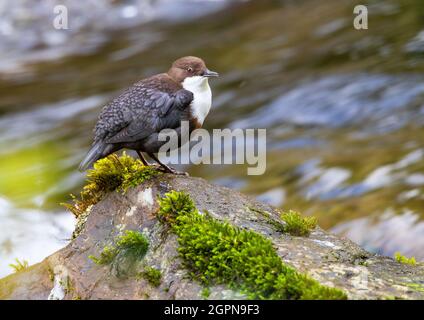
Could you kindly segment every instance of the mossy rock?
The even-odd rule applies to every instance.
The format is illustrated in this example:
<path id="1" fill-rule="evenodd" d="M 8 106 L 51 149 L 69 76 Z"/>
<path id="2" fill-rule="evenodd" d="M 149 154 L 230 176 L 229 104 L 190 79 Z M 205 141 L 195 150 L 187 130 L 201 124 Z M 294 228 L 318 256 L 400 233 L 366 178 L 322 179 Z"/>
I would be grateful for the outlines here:
<path id="1" fill-rule="evenodd" d="M 155 174 L 141 180 L 139 185 L 127 187 L 125 191 L 118 187 L 103 193 L 101 199 L 91 206 L 75 237 L 69 244 L 40 263 L 0 280 L 0 299 L 47 299 L 53 290 L 60 290 L 60 283 L 72 283 L 72 290 L 64 289 L 63 299 L 245 299 L 251 298 L 274 299 L 384 299 L 391 297 L 406 299 L 424 299 L 424 266 L 420 263 L 413 264 L 400 263 L 389 257 L 383 257 L 367 252 L 349 240 L 330 234 L 311 223 L 306 233 L 286 229 L 289 224 L 278 210 L 244 195 L 224 187 L 213 185 L 202 179 L 162 174 Z M 134 246 L 143 249 L 134 255 L 126 255 L 126 245 L 133 242 L 120 243 L 121 237 L 127 235 L 128 229 L 135 233 L 127 239 L 136 239 L 135 243 L 142 244 L 140 234 L 149 246 Z M 291 225 L 304 226 L 304 216 L 291 216 L 297 223 Z M 96 264 L 88 256 L 94 257 L 105 263 Z M 169 201 L 170 195 L 181 197 L 175 201 Z"/>

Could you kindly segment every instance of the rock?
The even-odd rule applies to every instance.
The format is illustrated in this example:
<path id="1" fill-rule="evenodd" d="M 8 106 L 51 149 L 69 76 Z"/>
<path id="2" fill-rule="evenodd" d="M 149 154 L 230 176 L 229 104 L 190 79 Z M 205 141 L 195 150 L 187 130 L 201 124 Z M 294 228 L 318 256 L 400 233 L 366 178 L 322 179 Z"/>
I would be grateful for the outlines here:
<path id="1" fill-rule="evenodd" d="M 191 280 L 179 256 L 177 237 L 168 227 L 156 218 L 159 207 L 157 199 L 172 190 L 184 191 L 191 196 L 200 212 L 207 212 L 215 219 L 228 222 L 236 227 L 253 231 L 269 239 L 283 262 L 308 275 L 324 285 L 341 289 L 347 294 L 349 299 L 386 299 L 391 298 L 424 299 L 424 268 L 423 264 L 411 265 L 399 263 L 390 258 L 369 253 L 350 241 L 328 233 L 317 227 L 306 237 L 291 236 L 278 227 L 284 225 L 277 210 L 230 189 L 210 184 L 203 179 L 171 175 L 167 174 L 152 178 L 133 188 L 129 188 L 125 194 L 117 191 L 107 193 L 100 202 L 88 208 L 89 213 L 81 217 L 78 234 L 67 246 L 35 265 L 0 280 L 0 299 L 198 299 L 204 297 L 204 288 L 201 283 Z M 154 285 L 152 279 L 129 267 L 131 263 L 119 256 L 111 264 L 97 265 L 90 256 L 99 256 L 105 246 L 112 246 L 117 237 L 123 234 L 124 230 L 139 230 L 148 239 L 150 244 L 142 264 L 160 271 L 160 281 Z M 247 295 L 221 284 L 208 288 L 210 299 L 244 299 Z"/>

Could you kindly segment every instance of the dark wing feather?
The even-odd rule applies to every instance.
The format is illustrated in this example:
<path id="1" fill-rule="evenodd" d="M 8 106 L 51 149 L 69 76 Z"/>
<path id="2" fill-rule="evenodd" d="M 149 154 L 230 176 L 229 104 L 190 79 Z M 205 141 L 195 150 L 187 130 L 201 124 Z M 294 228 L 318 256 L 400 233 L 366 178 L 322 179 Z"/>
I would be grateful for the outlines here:
<path id="1" fill-rule="evenodd" d="M 166 128 L 175 128 L 179 126 L 183 112 L 190 104 L 193 99 L 192 93 L 177 86 L 173 88 L 160 86 L 161 83 L 142 82 L 130 88 L 122 95 L 117 98 L 108 106 L 103 110 L 96 128 L 96 136 L 103 136 L 102 139 L 107 143 L 120 143 L 137 141 L 145 138 L 156 132 Z"/>

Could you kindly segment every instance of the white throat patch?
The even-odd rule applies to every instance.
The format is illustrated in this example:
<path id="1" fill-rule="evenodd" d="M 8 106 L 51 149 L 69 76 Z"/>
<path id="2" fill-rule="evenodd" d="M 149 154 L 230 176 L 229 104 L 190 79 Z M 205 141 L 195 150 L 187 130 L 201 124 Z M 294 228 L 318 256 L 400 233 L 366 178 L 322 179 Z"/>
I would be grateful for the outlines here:
<path id="1" fill-rule="evenodd" d="M 193 100 L 190 106 L 191 110 L 192 116 L 195 117 L 200 124 L 204 124 L 203 123 L 210 110 L 212 101 L 212 95 L 211 90 L 208 83 L 208 78 L 200 76 L 194 76 L 192 77 L 188 77 L 184 80 L 182 84 L 183 88 L 193 93 Z"/>

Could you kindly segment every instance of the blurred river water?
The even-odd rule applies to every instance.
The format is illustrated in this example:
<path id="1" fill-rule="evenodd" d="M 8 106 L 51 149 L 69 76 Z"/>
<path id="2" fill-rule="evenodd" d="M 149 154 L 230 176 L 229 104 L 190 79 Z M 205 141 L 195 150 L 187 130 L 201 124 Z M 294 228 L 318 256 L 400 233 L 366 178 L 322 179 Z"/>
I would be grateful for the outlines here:
<path id="1" fill-rule="evenodd" d="M 67 244 L 75 219 L 58 204 L 70 200 L 69 193 L 78 193 L 85 176 L 77 171 L 77 166 L 91 143 L 93 126 L 101 108 L 108 100 L 141 78 L 167 70 L 171 62 L 180 56 L 193 55 L 203 57 L 210 68 L 219 72 L 221 77 L 212 83 L 213 108 L 206 122 L 206 128 L 267 128 L 267 170 L 263 176 L 247 176 L 245 165 L 199 165 L 186 168 L 190 174 L 245 192 L 282 209 L 292 209 L 317 217 L 322 227 L 350 238 L 368 250 L 391 256 L 397 251 L 424 261 L 424 2 L 417 0 L 368 0 L 369 30 L 353 29 L 353 8 L 358 2 L 348 0 L 262 1 L 111 0 L 75 2 L 70 0 L 23 1 L 0 1 L 0 277 L 13 271 L 8 265 L 16 258 L 34 263 Z M 69 30 L 55 30 L 52 25 L 54 4 L 65 4 L 69 10 Z"/>

